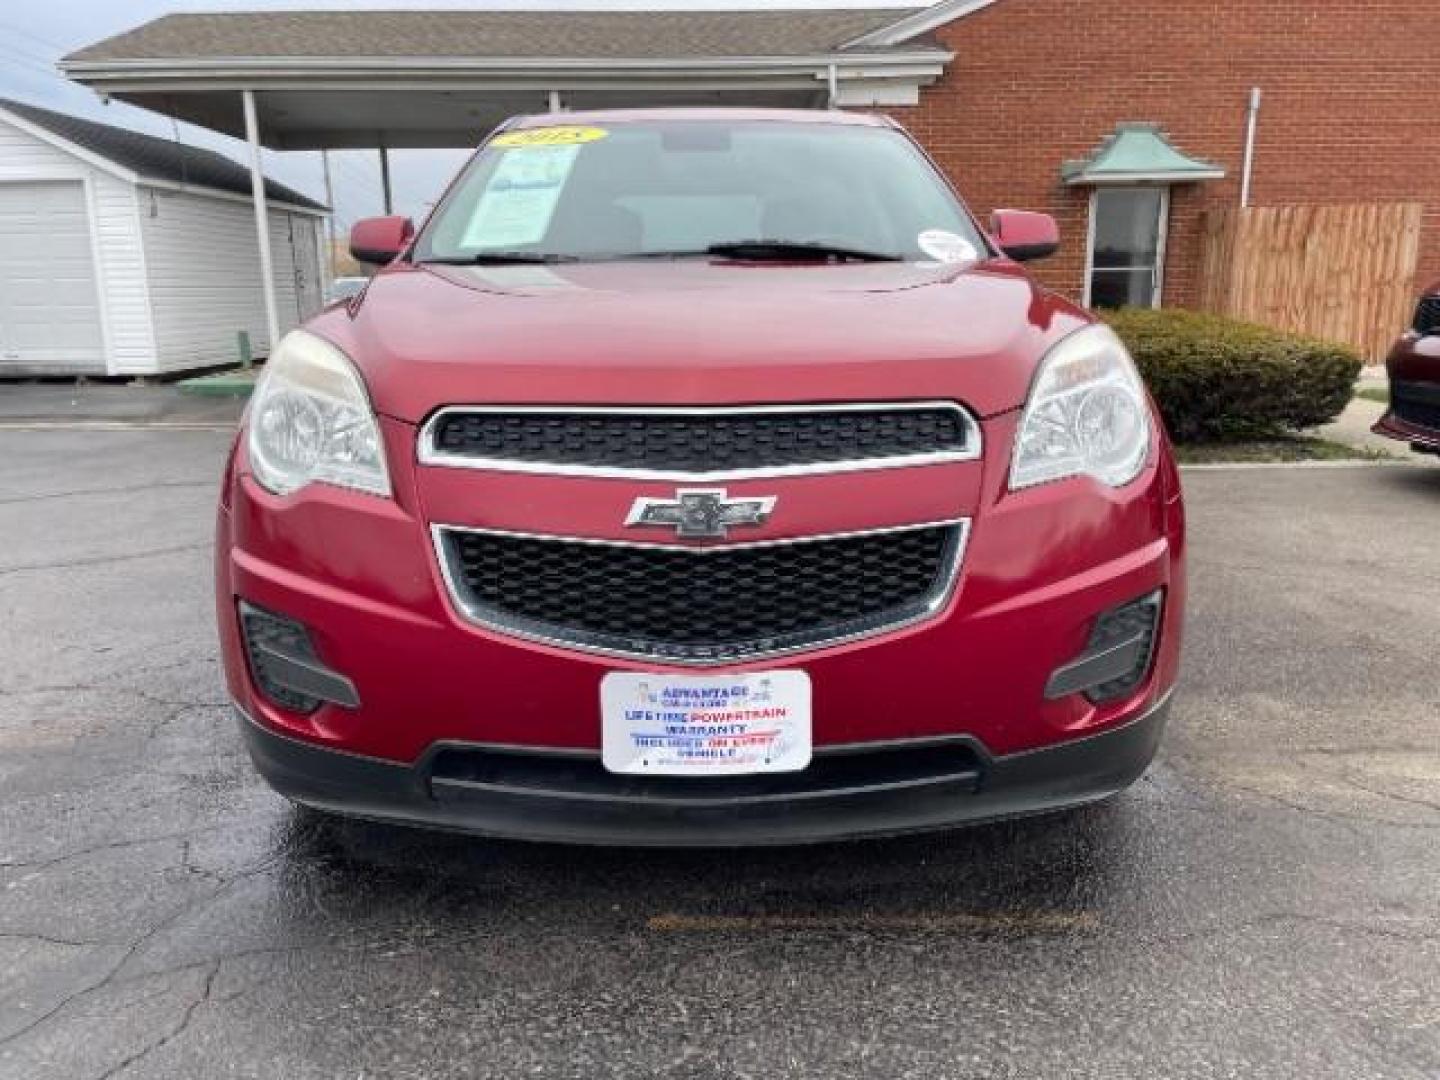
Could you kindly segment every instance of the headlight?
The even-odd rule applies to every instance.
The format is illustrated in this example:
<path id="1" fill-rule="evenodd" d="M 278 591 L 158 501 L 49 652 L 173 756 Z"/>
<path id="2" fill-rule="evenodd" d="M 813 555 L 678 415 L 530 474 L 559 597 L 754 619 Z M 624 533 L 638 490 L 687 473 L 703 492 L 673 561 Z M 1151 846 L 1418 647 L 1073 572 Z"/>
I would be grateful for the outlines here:
<path id="1" fill-rule="evenodd" d="M 1130 356 L 1118 337 L 1106 326 L 1095 326 L 1075 333 L 1052 348 L 1042 363 L 1019 427 L 1010 481 L 1011 491 L 1076 475 L 1086 475 L 1115 488 L 1134 480 L 1145 467 L 1151 440 L 1151 426 L 1146 394 Z"/>
<path id="2" fill-rule="evenodd" d="M 335 347 L 305 331 L 292 331 L 274 349 L 255 390 L 249 414 L 248 455 L 256 481 L 275 494 L 286 495 L 314 482 L 328 483 L 389 497 L 390 487 L 378 426 L 363 383 L 349 359 Z"/>

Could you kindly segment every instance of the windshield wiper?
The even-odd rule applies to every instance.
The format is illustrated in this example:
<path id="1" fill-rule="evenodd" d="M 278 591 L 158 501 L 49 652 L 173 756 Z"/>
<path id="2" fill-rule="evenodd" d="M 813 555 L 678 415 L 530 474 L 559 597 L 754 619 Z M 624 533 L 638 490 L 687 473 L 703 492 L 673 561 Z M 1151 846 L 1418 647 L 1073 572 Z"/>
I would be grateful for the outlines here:
<path id="1" fill-rule="evenodd" d="M 678 259 L 717 256 L 747 260 L 844 260 L 874 262 L 901 262 L 906 258 L 902 255 L 816 242 L 769 239 L 718 242 L 701 249 L 687 250 L 644 251 L 582 256 L 578 255 L 521 251 L 485 251 L 449 256 L 434 256 L 417 261 L 422 264 L 493 266 L 506 265 L 543 265 L 561 263 L 602 262 L 641 259 Z"/>
<path id="2" fill-rule="evenodd" d="M 518 251 L 483 251 L 464 255 L 430 257 L 418 261 L 422 264 L 494 266 L 513 265 L 540 265 L 575 262 L 580 261 L 576 256 L 552 253 L 542 253 Z"/>
<path id="3" fill-rule="evenodd" d="M 706 254 L 756 260 L 771 259 L 819 258 L 873 262 L 904 262 L 903 255 L 817 242 L 792 241 L 777 239 L 755 239 L 715 243 L 705 249 Z"/>

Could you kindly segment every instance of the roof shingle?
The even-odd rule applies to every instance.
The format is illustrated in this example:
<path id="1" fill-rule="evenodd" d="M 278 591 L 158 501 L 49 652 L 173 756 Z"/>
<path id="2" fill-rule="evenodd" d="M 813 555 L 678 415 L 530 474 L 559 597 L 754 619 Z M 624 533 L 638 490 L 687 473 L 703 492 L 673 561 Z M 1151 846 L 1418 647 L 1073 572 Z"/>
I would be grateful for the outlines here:
<path id="1" fill-rule="evenodd" d="M 146 179 L 166 181 L 246 195 L 251 195 L 250 173 L 244 166 L 216 152 L 7 99 L 0 97 L 0 108 L 36 125 L 71 143 L 117 164 Z M 325 206 L 284 185 L 267 178 L 265 182 L 267 198 L 307 208 L 325 211 Z"/>
<path id="2" fill-rule="evenodd" d="M 66 61 L 100 61 L 192 58 L 424 57 L 591 58 L 595 59 L 760 56 L 799 56 L 829 53 L 858 37 L 890 25 L 913 13 L 917 8 L 622 12 L 440 11 L 280 11 L 171 14 L 73 53 Z M 937 47 L 925 39 L 905 44 L 905 51 Z"/>

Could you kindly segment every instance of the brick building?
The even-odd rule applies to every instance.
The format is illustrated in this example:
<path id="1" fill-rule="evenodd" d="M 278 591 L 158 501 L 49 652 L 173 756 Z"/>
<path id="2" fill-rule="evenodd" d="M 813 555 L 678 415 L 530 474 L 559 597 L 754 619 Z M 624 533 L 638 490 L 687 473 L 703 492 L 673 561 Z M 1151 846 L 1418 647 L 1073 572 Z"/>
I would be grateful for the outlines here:
<path id="1" fill-rule="evenodd" d="M 1198 304 L 1205 211 L 1240 204 L 1253 96 L 1258 91 L 1251 186 L 1252 205 L 1422 202 L 1417 276 L 1440 279 L 1440 80 L 1435 74 L 1433 11 L 1410 0 L 1150 0 L 1123 5 L 1091 0 L 942 0 L 914 9 L 699 11 L 671 3 L 664 11 L 588 12 L 461 10 L 241 12 L 169 15 L 81 50 L 61 62 L 68 76 L 101 92 L 276 149 L 377 148 L 384 166 L 388 148 L 471 146 L 505 116 L 564 108 L 713 104 L 859 108 L 889 112 L 915 132 L 981 215 L 1000 205 L 1049 211 L 1060 220 L 1065 248 L 1036 271 L 1074 298 L 1190 306 Z M 1415 282 L 1394 282 L 1374 340 L 1386 342 Z M 1319 308 L 1342 302 L 1350 280 L 1337 275 Z M 1367 240 L 1349 246 L 1351 261 L 1365 258 Z"/>
<path id="2" fill-rule="evenodd" d="M 1078 298 L 1084 294 L 1092 190 L 1062 183 L 1062 162 L 1086 156 L 1122 122 L 1159 123 L 1181 151 L 1224 168 L 1224 179 L 1171 186 L 1161 302 L 1184 307 L 1196 303 L 1202 211 L 1239 202 L 1251 89 L 1260 88 L 1251 194 L 1252 205 L 1417 200 L 1426 204 L 1418 275 L 1422 283 L 1440 278 L 1440 87 L 1433 45 L 1433 9 L 1400 0 L 1265 0 L 1179 0 L 1123 5 L 1087 0 L 995 0 L 937 7 L 931 16 L 956 15 L 930 32 L 954 57 L 937 83 L 921 89 L 918 106 L 885 109 L 916 132 L 979 212 L 1006 205 L 1047 211 L 1059 218 L 1066 245 L 1060 256 L 1036 269 L 1050 284 Z"/>

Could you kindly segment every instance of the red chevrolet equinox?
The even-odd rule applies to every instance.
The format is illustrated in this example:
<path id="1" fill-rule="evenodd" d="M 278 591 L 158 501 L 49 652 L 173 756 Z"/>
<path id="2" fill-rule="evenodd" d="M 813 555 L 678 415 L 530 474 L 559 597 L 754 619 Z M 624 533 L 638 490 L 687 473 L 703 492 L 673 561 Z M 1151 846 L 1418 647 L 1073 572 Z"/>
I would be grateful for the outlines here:
<path id="1" fill-rule="evenodd" d="M 1047 216 L 1002 210 L 982 229 L 915 142 L 889 120 L 830 112 L 667 110 L 566 114 L 511 121 L 478 150 L 421 229 L 398 217 L 360 222 L 350 239 L 356 256 L 384 266 L 361 295 L 328 309 L 274 347 L 233 450 L 218 513 L 216 586 L 226 677 L 253 760 L 274 788 L 301 804 L 369 818 L 528 839 L 623 844 L 782 844 L 933 829 L 1098 801 L 1134 783 L 1155 755 L 1177 671 L 1184 595 L 1182 491 L 1162 426 L 1123 344 L 1086 312 L 1034 283 L 1020 264 L 1056 250 L 1056 224 Z"/>

